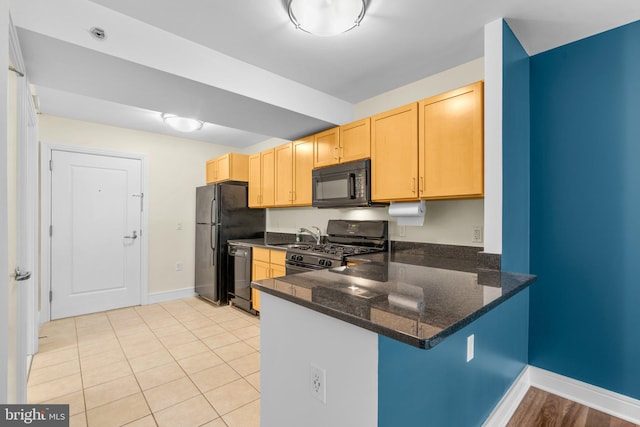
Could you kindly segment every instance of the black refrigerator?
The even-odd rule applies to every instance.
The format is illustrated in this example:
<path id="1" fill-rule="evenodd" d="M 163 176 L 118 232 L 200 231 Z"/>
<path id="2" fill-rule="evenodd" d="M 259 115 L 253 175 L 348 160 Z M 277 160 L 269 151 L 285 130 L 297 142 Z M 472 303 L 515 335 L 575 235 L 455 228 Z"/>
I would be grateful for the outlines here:
<path id="1" fill-rule="evenodd" d="M 248 188 L 246 182 L 229 181 L 196 188 L 195 285 L 195 290 L 197 294 L 206 299 L 217 304 L 222 305 L 228 302 L 227 291 L 228 287 L 227 240 L 240 239 L 259 238 L 264 236 L 265 224 L 265 209 L 248 208 Z"/>

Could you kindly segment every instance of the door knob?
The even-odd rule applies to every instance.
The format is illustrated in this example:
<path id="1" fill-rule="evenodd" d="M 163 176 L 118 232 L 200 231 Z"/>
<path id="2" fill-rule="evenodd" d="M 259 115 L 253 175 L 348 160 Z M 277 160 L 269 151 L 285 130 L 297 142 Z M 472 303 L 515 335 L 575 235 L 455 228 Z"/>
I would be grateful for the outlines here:
<path id="1" fill-rule="evenodd" d="M 23 281 L 28 280 L 31 276 L 32 273 L 30 272 L 25 272 L 21 271 L 19 267 L 16 267 L 15 272 L 15 280 L 18 281 Z"/>
<path id="2" fill-rule="evenodd" d="M 137 237 L 137 232 L 138 231 L 134 230 L 133 229 L 132 236 L 124 236 L 124 238 L 132 239 L 136 239 L 138 236 Z"/>

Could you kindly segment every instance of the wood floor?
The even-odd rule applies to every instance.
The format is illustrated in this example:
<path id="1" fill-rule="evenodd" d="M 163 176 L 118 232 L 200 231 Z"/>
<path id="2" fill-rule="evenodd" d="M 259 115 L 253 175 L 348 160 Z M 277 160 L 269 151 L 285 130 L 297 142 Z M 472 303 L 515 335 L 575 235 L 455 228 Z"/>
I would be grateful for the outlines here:
<path id="1" fill-rule="evenodd" d="M 507 426 L 508 427 L 581 427 L 640 427 L 634 424 L 550 393 L 531 387 L 520 404 Z"/>

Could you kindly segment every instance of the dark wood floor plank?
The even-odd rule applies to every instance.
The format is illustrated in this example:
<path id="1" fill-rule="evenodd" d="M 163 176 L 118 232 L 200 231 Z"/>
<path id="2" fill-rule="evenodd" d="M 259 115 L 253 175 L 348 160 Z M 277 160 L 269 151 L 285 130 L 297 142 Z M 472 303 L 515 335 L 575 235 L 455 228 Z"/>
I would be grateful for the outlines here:
<path id="1" fill-rule="evenodd" d="M 538 412 L 542 409 L 546 396 L 545 392 L 534 387 L 530 387 L 519 406 L 507 425 L 507 427 L 530 427 L 534 426 L 533 422 Z"/>
<path id="2" fill-rule="evenodd" d="M 541 390 L 534 387 L 530 387 L 506 427 L 640 427 L 640 426 L 612 416 L 602 412 Z"/>
<path id="3" fill-rule="evenodd" d="M 562 420 L 563 426 L 570 427 L 585 427 L 588 412 L 588 408 L 575 402 L 565 399 L 567 403 L 565 409 L 564 414 Z"/>
<path id="4" fill-rule="evenodd" d="M 559 427 L 562 420 L 561 413 L 562 415 L 561 408 L 563 404 L 563 399 L 555 395 L 547 393 L 543 406 L 540 412 L 538 413 L 533 426 L 540 427 Z"/>
<path id="5" fill-rule="evenodd" d="M 595 409 L 589 408 L 587 417 L 586 426 L 584 427 L 609 427 L 611 422 L 611 416 Z"/>
<path id="6" fill-rule="evenodd" d="M 638 425 L 622 419 L 614 417 L 610 417 L 612 418 L 609 427 L 639 427 Z"/>

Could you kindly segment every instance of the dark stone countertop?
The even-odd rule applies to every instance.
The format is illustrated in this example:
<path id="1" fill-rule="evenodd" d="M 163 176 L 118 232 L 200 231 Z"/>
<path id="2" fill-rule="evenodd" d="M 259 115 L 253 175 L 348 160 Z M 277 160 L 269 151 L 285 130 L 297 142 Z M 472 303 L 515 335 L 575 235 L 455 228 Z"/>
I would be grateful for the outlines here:
<path id="1" fill-rule="evenodd" d="M 362 256 L 360 264 L 315 271 L 253 282 L 251 287 L 316 311 L 420 348 L 428 349 L 526 288 L 536 280 L 535 276 L 499 271 L 483 274 L 478 270 L 470 269 L 468 260 L 463 259 L 458 263 L 453 259 L 446 260 L 428 255 L 418 256 L 414 253 L 397 252 Z"/>

